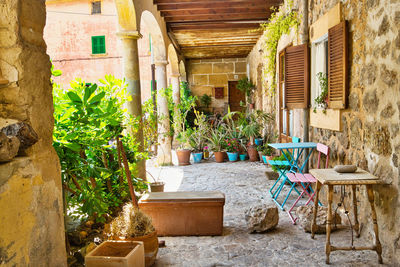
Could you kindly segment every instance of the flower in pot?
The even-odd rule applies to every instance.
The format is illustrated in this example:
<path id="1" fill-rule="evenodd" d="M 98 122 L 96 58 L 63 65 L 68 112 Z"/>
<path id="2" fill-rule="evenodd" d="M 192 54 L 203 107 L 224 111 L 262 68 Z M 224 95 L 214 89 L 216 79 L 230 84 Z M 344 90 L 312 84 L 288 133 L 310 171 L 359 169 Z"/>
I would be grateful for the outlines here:
<path id="1" fill-rule="evenodd" d="M 226 148 L 229 160 L 230 161 L 237 161 L 239 152 L 239 144 L 236 138 L 231 138 L 233 139 L 225 139 L 226 144 Z"/>
<path id="2" fill-rule="evenodd" d="M 110 224 L 105 227 L 105 231 L 110 239 L 115 240 L 142 241 L 144 245 L 145 257 L 145 265 L 150 266 L 154 263 L 157 255 L 158 249 L 158 242 L 157 233 L 153 225 L 150 217 L 143 213 L 137 208 L 134 207 L 132 203 L 125 204 L 121 213 Z"/>
<path id="3" fill-rule="evenodd" d="M 203 149 L 203 157 L 204 159 L 208 159 L 209 157 L 209 147 L 207 146 L 206 145 Z"/>
<path id="4" fill-rule="evenodd" d="M 225 141 L 224 138 L 224 134 L 222 133 L 220 128 L 215 128 L 211 130 L 210 136 L 207 137 L 209 144 L 210 149 L 213 151 L 216 161 L 216 162 L 220 163 L 224 162 L 225 153 L 224 152 Z"/>

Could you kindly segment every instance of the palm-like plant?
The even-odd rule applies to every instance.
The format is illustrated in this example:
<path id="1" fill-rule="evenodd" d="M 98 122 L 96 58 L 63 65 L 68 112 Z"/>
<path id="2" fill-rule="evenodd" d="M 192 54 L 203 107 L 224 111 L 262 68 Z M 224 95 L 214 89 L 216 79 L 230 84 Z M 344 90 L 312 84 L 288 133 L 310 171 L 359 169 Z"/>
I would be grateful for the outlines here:
<path id="1" fill-rule="evenodd" d="M 210 149 L 215 152 L 219 152 L 224 150 L 225 138 L 224 134 L 222 133 L 221 128 L 215 128 L 213 129 L 212 129 L 210 134 L 207 138 L 209 142 Z"/>

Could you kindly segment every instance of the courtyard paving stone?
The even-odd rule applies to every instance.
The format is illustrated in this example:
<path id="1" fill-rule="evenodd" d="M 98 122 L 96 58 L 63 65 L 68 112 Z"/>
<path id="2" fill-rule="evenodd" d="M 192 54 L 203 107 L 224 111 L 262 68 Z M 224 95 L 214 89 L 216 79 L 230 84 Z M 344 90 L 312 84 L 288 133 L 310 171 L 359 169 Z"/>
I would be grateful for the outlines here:
<path id="1" fill-rule="evenodd" d="M 261 202 L 273 203 L 268 192 L 274 181 L 267 180 L 265 172 L 268 168 L 264 164 L 251 162 L 219 163 L 208 161 L 188 166 L 152 167 L 147 168 L 152 175 L 166 182 L 165 191 L 213 191 L 218 190 L 224 193 L 226 197 L 226 201 L 224 209 L 224 231 L 222 236 L 213 236 L 197 237 L 193 236 L 175 237 L 159 237 L 160 241 L 165 239 L 166 247 L 160 248 L 155 266 L 199 266 L 203 267 L 210 266 L 330 266 L 325 264 L 325 235 L 317 235 L 315 240 L 311 239 L 310 234 L 305 232 L 298 226 L 292 224 L 286 212 L 280 211 L 279 223 L 276 229 L 262 234 L 250 234 L 247 229 L 244 214 L 246 209 Z M 371 251 L 334 251 L 330 255 L 331 266 L 379 266 L 376 253 Z M 351 235 L 349 229 L 342 229 L 332 233 L 332 243 L 336 245 L 350 245 Z M 363 244 L 368 233 L 364 233 L 362 237 L 356 240 L 355 244 Z M 295 194 L 289 201 L 294 201 Z"/>

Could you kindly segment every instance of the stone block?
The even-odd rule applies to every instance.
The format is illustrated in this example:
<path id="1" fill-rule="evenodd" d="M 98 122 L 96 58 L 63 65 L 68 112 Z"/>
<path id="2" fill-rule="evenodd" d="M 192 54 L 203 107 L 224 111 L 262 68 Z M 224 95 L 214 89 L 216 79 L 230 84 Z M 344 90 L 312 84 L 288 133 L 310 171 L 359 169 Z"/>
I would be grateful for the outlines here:
<path id="1" fill-rule="evenodd" d="M 225 74 L 221 74 L 217 75 L 209 75 L 209 84 L 213 86 L 227 86 L 228 82 L 228 76 Z"/>
<path id="2" fill-rule="evenodd" d="M 225 58 L 224 57 L 223 62 L 237 62 L 237 58 Z"/>
<path id="3" fill-rule="evenodd" d="M 279 215 L 277 207 L 273 204 L 261 204 L 252 207 L 245 211 L 245 219 L 247 223 L 248 228 L 251 233 L 256 232 L 264 232 L 273 229 L 278 225 L 279 219 Z"/>
<path id="4" fill-rule="evenodd" d="M 212 69 L 213 73 L 233 73 L 234 71 L 234 63 L 214 63 Z"/>
<path id="5" fill-rule="evenodd" d="M 246 62 L 236 62 L 235 65 L 235 73 L 246 73 L 247 69 L 247 66 Z"/>
<path id="6" fill-rule="evenodd" d="M 364 140 L 365 146 L 370 148 L 373 152 L 379 155 L 389 156 L 392 152 L 390 134 L 389 130 L 387 126 L 382 126 L 378 124 L 374 123 L 369 123 L 365 125 L 364 130 Z"/>
<path id="7" fill-rule="evenodd" d="M 313 205 L 310 205 L 306 206 L 300 206 L 296 209 L 296 213 L 298 217 L 297 223 L 298 222 L 301 228 L 306 232 L 311 232 L 311 225 L 313 217 L 313 211 L 314 207 Z M 327 220 L 328 208 L 324 206 L 325 207 L 318 206 L 318 210 L 317 214 L 316 223 L 317 228 L 315 233 L 320 234 L 326 233 L 326 224 Z M 333 214 L 332 225 L 332 231 L 336 229 L 334 229 L 335 221 L 337 225 L 341 224 L 341 218 L 339 214 Z"/>
<path id="8" fill-rule="evenodd" d="M 198 63 L 196 64 L 190 64 L 189 67 L 189 73 L 194 74 L 208 74 L 212 73 L 213 68 L 212 63 Z"/>
<path id="9" fill-rule="evenodd" d="M 208 75 L 193 75 L 193 84 L 196 85 L 207 85 L 209 84 L 208 79 Z"/>
<path id="10" fill-rule="evenodd" d="M 243 74 L 228 74 L 228 77 L 229 81 L 235 80 L 239 80 L 243 78 L 247 77 L 246 73 L 241 73 Z"/>
<path id="11" fill-rule="evenodd" d="M 11 137 L 7 137 L 4 133 L 0 132 L 0 162 L 6 162 L 10 161 L 15 157 L 17 156 L 20 145 L 20 141 L 16 137 L 12 136 Z"/>
<path id="12" fill-rule="evenodd" d="M 218 63 L 222 62 L 222 59 L 201 59 L 201 63 Z"/>
<path id="13" fill-rule="evenodd" d="M 192 86 L 191 88 L 193 95 L 200 96 L 202 96 L 204 94 L 208 94 L 208 95 L 212 94 L 212 90 L 213 91 L 211 86 Z"/>

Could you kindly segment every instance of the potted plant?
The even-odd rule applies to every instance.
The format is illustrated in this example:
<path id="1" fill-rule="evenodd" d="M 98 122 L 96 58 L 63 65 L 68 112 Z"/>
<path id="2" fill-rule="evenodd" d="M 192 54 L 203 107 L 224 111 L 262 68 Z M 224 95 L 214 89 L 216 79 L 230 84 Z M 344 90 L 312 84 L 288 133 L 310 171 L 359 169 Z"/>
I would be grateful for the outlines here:
<path id="1" fill-rule="evenodd" d="M 208 146 L 205 146 L 203 149 L 203 157 L 204 159 L 208 159 L 209 157 L 209 150 Z"/>
<path id="2" fill-rule="evenodd" d="M 200 97 L 200 102 L 202 106 L 206 108 L 208 110 L 209 107 L 212 101 L 212 99 L 210 95 L 204 94 Z"/>
<path id="3" fill-rule="evenodd" d="M 149 183 L 150 187 L 150 191 L 153 192 L 164 192 L 164 189 L 165 183 L 157 178 L 158 179 L 154 178 L 154 177 L 150 172 L 146 171 L 152 178 L 153 180 L 154 181 Z"/>
<path id="4" fill-rule="evenodd" d="M 262 152 L 263 156 L 262 154 L 263 162 L 266 164 L 268 164 L 268 160 L 272 160 L 274 152 L 274 149 L 271 147 L 267 145 L 266 144 L 263 148 Z"/>
<path id="5" fill-rule="evenodd" d="M 255 88 L 255 85 L 246 77 L 244 78 L 243 78 L 238 81 L 237 88 L 238 89 L 243 92 L 246 96 L 246 101 L 249 106 L 249 109 L 253 109 L 254 107 L 253 101 L 252 98 L 253 92 Z"/>
<path id="6" fill-rule="evenodd" d="M 193 156 L 194 162 L 197 163 L 201 161 L 203 155 L 203 151 L 202 151 L 205 145 L 206 141 L 206 137 L 208 133 L 209 126 L 207 122 L 206 116 L 205 114 L 200 112 L 195 109 L 194 111 L 195 115 L 195 119 L 194 121 L 195 127 L 192 132 L 189 138 L 189 141 L 191 146 L 193 150 L 192 154 Z"/>
<path id="7" fill-rule="evenodd" d="M 202 142 L 203 137 L 202 137 L 200 132 L 195 130 L 194 130 L 190 137 L 189 136 L 190 142 L 190 144 L 192 148 L 192 154 L 194 162 L 197 163 L 201 162 L 201 161 L 203 154 L 202 150 L 203 146 L 203 140 Z"/>
<path id="8" fill-rule="evenodd" d="M 174 129 L 176 133 L 176 138 L 179 144 L 179 145 L 176 151 L 178 159 L 179 166 L 183 166 L 190 165 L 190 161 L 191 149 L 189 142 L 189 138 L 192 134 L 192 130 L 186 128 L 186 118 L 188 113 L 190 109 L 186 109 L 182 112 L 180 108 L 177 108 L 174 113 L 173 123 Z"/>
<path id="9" fill-rule="evenodd" d="M 241 161 L 245 161 L 247 157 L 246 143 L 245 141 L 239 140 L 239 158 Z"/>
<path id="10" fill-rule="evenodd" d="M 224 136 L 220 129 L 221 128 L 214 128 L 213 130 L 212 128 L 210 135 L 207 139 L 208 139 L 210 148 L 213 152 L 215 159 L 217 163 L 221 163 L 224 162 L 225 155 L 224 150 L 225 141 L 224 140 Z"/>
<path id="11" fill-rule="evenodd" d="M 328 103 L 328 82 L 326 73 L 320 72 L 319 73 L 318 71 L 317 76 L 321 90 L 320 94 L 314 99 L 315 104 L 319 107 L 323 108 L 323 113 L 326 114 L 326 111 Z M 316 113 L 316 107 L 314 107 L 313 112 Z"/>
<path id="12" fill-rule="evenodd" d="M 228 157 L 231 162 L 237 161 L 239 152 L 239 144 L 236 138 L 231 138 L 233 139 L 225 139 L 226 145 L 225 145 L 227 152 Z"/>
<path id="13" fill-rule="evenodd" d="M 152 226 L 151 218 L 142 212 L 131 203 L 127 203 L 123 208 L 122 212 L 105 228 L 105 232 L 106 232 L 110 240 L 142 241 L 144 245 L 145 257 L 145 265 L 150 266 L 154 264 L 158 251 L 158 242 L 157 233 L 153 225 Z"/>

